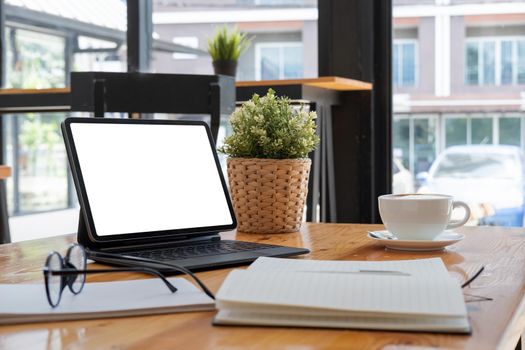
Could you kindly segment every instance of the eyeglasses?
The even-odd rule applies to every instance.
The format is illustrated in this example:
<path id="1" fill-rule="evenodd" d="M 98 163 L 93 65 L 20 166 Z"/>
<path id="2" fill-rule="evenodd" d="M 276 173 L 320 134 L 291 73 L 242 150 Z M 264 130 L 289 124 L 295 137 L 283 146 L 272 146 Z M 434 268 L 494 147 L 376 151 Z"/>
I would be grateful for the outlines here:
<path id="1" fill-rule="evenodd" d="M 154 269 L 146 267 L 115 268 L 109 269 L 101 269 L 87 270 L 87 256 L 86 251 L 80 244 L 72 244 L 63 258 L 58 252 L 52 252 L 48 255 L 43 270 L 46 293 L 49 304 L 54 308 L 59 305 L 63 291 L 67 286 L 73 294 L 79 294 L 84 287 L 86 274 L 121 272 L 139 272 L 153 275 L 160 278 L 173 294 L 178 290 L 166 279 L 163 274 Z M 213 294 L 206 288 L 202 282 L 187 269 L 174 265 L 168 264 L 174 269 L 181 272 L 188 273 L 203 289 L 205 293 L 214 298 Z M 114 254 L 104 253 L 108 255 L 115 256 Z"/>
<path id="2" fill-rule="evenodd" d="M 466 280 L 461 286 L 462 290 L 463 289 L 469 286 L 473 281 L 479 277 L 484 270 L 485 266 L 481 266 L 475 274 L 471 277 Z M 466 302 L 475 302 L 486 301 L 490 301 L 494 300 L 492 298 L 476 295 L 463 292 L 464 295 L 472 298 L 474 298 L 470 300 L 466 300 Z"/>

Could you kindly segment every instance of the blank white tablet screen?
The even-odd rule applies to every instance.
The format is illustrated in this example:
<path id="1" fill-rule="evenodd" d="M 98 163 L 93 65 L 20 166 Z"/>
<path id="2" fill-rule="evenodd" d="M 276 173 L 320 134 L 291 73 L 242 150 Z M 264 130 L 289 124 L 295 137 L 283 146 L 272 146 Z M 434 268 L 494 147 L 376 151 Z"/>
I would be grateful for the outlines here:
<path id="1" fill-rule="evenodd" d="M 87 123 L 71 123 L 71 130 L 97 235 L 104 236 L 119 234 L 216 226 L 232 224 L 232 219 L 207 134 L 203 125 L 178 125 Z"/>

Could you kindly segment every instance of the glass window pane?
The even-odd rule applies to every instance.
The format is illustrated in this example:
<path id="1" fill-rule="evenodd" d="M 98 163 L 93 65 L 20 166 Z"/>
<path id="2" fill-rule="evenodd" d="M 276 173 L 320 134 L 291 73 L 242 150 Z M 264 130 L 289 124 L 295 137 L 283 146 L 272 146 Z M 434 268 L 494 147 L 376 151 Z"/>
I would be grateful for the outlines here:
<path id="1" fill-rule="evenodd" d="M 21 213 L 67 208 L 68 200 L 66 155 L 60 132 L 59 124 L 65 117 L 63 113 L 47 113 L 43 115 L 32 113 L 24 116 L 16 115 L 19 130 L 18 159 L 17 159 L 19 175 L 19 209 Z"/>
<path id="2" fill-rule="evenodd" d="M 211 74 L 213 70 L 210 58 L 206 52 L 208 39 L 213 37 L 216 30 L 226 25 L 230 28 L 237 27 L 251 39 L 251 44 L 238 59 L 236 81 L 252 81 L 258 79 L 275 79 L 309 77 L 318 77 L 317 50 L 318 33 L 316 18 L 304 19 L 297 13 L 317 13 L 317 0 L 234 0 L 230 1 L 202 0 L 152 0 L 153 22 L 153 36 L 157 41 L 172 43 L 179 37 L 196 37 L 198 48 L 203 53 L 190 56 L 166 51 L 153 49 L 151 53 L 151 71 L 159 73 L 202 74 Z M 280 60 L 275 60 L 274 56 L 262 58 L 260 54 L 260 46 L 269 47 L 270 42 L 275 47 L 280 47 Z M 291 48 L 292 56 L 287 59 L 284 47 L 289 46 L 301 43 L 300 56 L 296 54 L 297 48 Z M 191 43 L 178 43 L 193 47 Z M 125 4 L 125 0 L 116 0 Z M 278 20 L 272 19 L 278 15 Z"/>
<path id="3" fill-rule="evenodd" d="M 427 171 L 430 167 L 435 158 L 435 143 L 436 121 L 435 119 L 418 119 L 414 119 L 414 157 L 415 155 L 414 173 L 416 174 L 420 172 Z"/>
<path id="4" fill-rule="evenodd" d="M 446 118 L 445 121 L 445 144 L 447 148 L 454 145 L 462 145 L 467 144 L 467 118 Z"/>
<path id="5" fill-rule="evenodd" d="M 302 77 L 303 73 L 303 54 L 301 46 L 295 46 L 287 47 L 285 46 L 283 50 L 284 58 L 283 56 L 284 62 L 284 74 L 283 78 L 287 79 L 288 78 L 298 78 Z"/>
<path id="6" fill-rule="evenodd" d="M 410 162 L 409 153 L 410 131 L 409 123 L 409 119 L 404 118 L 402 119 L 394 119 L 393 128 L 393 146 L 394 158 L 400 159 L 403 165 L 406 169 L 410 168 L 409 164 Z"/>
<path id="7" fill-rule="evenodd" d="M 517 76 L 518 84 L 525 84 L 525 40 L 521 40 L 517 42 L 517 61 L 518 59 L 517 66 Z"/>
<path id="8" fill-rule="evenodd" d="M 502 41 L 501 44 L 501 84 L 505 85 L 512 84 L 513 74 L 513 63 L 512 56 L 513 58 L 512 41 Z"/>
<path id="9" fill-rule="evenodd" d="M 499 142 L 500 144 L 520 146 L 520 138 L 521 122 L 521 118 L 511 117 L 503 117 L 499 119 Z"/>
<path id="10" fill-rule="evenodd" d="M 491 41 L 492 42 L 484 42 L 483 45 L 483 84 L 488 85 L 495 84 L 495 42 Z"/>
<path id="11" fill-rule="evenodd" d="M 265 80 L 280 79 L 280 52 L 279 48 L 273 47 L 266 47 L 268 48 L 263 47 L 260 51 L 261 59 L 260 57 L 261 73 L 261 79 Z"/>
<path id="12" fill-rule="evenodd" d="M 478 43 L 469 42 L 467 43 L 466 62 L 466 75 L 465 79 L 467 84 L 475 85 L 479 84 L 479 66 L 478 61 L 479 63 L 478 50 Z"/>
<path id="13" fill-rule="evenodd" d="M 6 33 L 7 37 L 6 44 L 6 78 L 5 87 L 10 88 L 52 88 L 65 86 L 65 62 L 64 57 L 65 51 L 65 40 L 63 37 L 15 28 L 7 28 Z"/>
<path id="14" fill-rule="evenodd" d="M 471 144 L 493 144 L 492 132 L 493 126 L 492 118 L 471 118 Z"/>
<path id="15" fill-rule="evenodd" d="M 392 66 L 393 72 L 393 85 L 395 86 L 399 86 L 401 85 L 400 76 L 401 67 L 400 66 L 400 44 L 394 44 L 393 49 L 393 68 Z"/>
<path id="16" fill-rule="evenodd" d="M 411 43 L 407 43 L 402 46 L 403 50 L 402 56 L 404 61 L 402 62 L 403 66 L 402 73 L 403 71 L 402 84 L 405 86 L 415 86 L 415 44 Z"/>

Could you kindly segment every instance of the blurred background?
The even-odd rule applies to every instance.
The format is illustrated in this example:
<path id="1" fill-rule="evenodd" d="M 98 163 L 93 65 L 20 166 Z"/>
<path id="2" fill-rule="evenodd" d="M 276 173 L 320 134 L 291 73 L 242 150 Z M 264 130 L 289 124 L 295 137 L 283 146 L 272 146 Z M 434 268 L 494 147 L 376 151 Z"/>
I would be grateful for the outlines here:
<path id="1" fill-rule="evenodd" d="M 450 193 L 473 207 L 472 225 L 522 226 L 524 207 L 524 164 L 522 152 L 525 146 L 525 2 L 510 0 L 393 0 L 392 76 L 393 86 L 393 193 L 420 192 Z M 207 42 L 219 25 L 235 26 L 252 37 L 252 44 L 239 61 L 236 80 L 263 80 L 317 77 L 318 67 L 317 0 L 243 0 L 216 1 L 196 0 L 153 0 L 148 3 L 152 36 L 148 49 L 150 73 L 213 74 L 211 59 L 206 52 Z M 1 0 L 4 11 L 2 33 L 4 40 L 4 88 L 33 89 L 69 87 L 69 73 L 73 71 L 126 71 L 127 4 L 121 0 Z M 4 114 L 3 137 L 5 163 L 13 167 L 13 176 L 7 180 L 9 216 L 13 241 L 76 232 L 78 204 L 68 168 L 59 125 L 67 113 Z"/>

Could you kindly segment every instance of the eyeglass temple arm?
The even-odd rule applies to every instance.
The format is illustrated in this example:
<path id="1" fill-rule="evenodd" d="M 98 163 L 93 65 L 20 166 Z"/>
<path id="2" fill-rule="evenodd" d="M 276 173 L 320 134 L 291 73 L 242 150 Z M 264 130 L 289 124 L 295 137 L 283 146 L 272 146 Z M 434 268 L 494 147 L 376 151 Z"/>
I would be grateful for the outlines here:
<path id="1" fill-rule="evenodd" d="M 150 259 L 126 255 L 115 254 L 104 252 L 94 252 L 86 248 L 86 251 L 88 258 L 104 257 L 121 259 L 122 260 L 127 260 L 134 261 L 151 263 L 156 265 L 160 265 L 168 267 L 176 271 L 181 272 L 190 276 L 209 297 L 215 300 L 215 296 L 200 279 L 196 276 L 189 270 L 184 267 L 177 265 L 154 260 Z"/>
<path id="2" fill-rule="evenodd" d="M 50 272 L 54 275 L 72 275 L 81 273 L 88 274 L 106 273 L 119 272 L 140 272 L 156 276 L 160 278 L 170 290 L 174 294 L 178 289 L 170 283 L 161 273 L 153 269 L 145 267 L 140 268 L 138 267 L 136 268 L 123 268 L 103 269 L 83 270 L 73 269 L 69 270 L 53 271 Z"/>
<path id="3" fill-rule="evenodd" d="M 478 277 L 479 277 L 484 270 L 485 266 L 481 266 L 481 268 L 470 278 L 461 285 L 461 288 L 464 288 L 468 286 Z"/>

